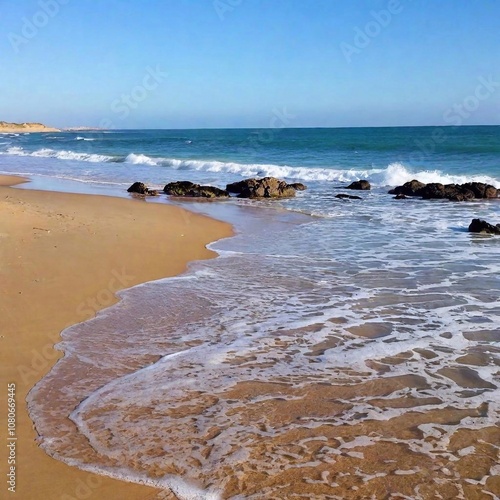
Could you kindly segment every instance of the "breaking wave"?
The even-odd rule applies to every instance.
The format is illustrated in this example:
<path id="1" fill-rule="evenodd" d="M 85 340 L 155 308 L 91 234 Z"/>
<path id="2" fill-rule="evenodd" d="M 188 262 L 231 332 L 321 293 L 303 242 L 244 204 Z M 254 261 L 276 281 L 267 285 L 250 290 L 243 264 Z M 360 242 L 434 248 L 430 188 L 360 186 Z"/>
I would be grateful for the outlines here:
<path id="1" fill-rule="evenodd" d="M 447 184 L 455 183 L 460 184 L 467 182 L 483 182 L 500 187 L 500 180 L 486 175 L 454 175 L 446 174 L 438 170 L 425 170 L 413 171 L 400 162 L 391 163 L 385 169 L 350 169 L 295 167 L 285 165 L 263 164 L 246 164 L 231 162 L 225 162 L 209 160 L 191 160 L 171 159 L 159 157 L 155 158 L 142 154 L 131 153 L 125 158 L 125 163 L 148 165 L 152 166 L 167 167 L 178 170 L 189 170 L 238 174 L 244 177 L 251 176 L 268 176 L 309 181 L 325 181 L 350 182 L 362 178 L 366 179 L 376 186 L 396 186 L 416 178 L 425 183 L 433 182 Z"/>
<path id="2" fill-rule="evenodd" d="M 114 157 L 110 156 L 90 153 L 76 152 L 69 150 L 62 150 L 58 151 L 48 148 L 44 148 L 31 152 L 25 150 L 21 147 L 14 147 L 8 148 L 6 152 L 1 154 L 21 156 L 52 158 L 63 160 L 69 160 L 89 162 L 96 163 L 114 161 Z"/>
<path id="3" fill-rule="evenodd" d="M 413 170 L 399 162 L 390 163 L 386 168 L 358 169 L 326 168 L 316 168 L 269 164 L 250 164 L 212 160 L 194 160 L 159 157 L 153 157 L 143 154 L 131 153 L 126 156 L 112 156 L 100 154 L 79 152 L 68 150 L 57 150 L 45 148 L 30 152 L 17 146 L 8 148 L 3 154 L 20 156 L 47 157 L 62 160 L 67 160 L 97 163 L 105 163 L 109 162 L 160 167 L 183 171 L 196 171 L 239 175 L 243 177 L 261 177 L 270 176 L 294 180 L 312 181 L 349 182 L 359 179 L 367 179 L 375 186 L 383 187 L 400 185 L 415 178 L 426 183 L 436 182 L 446 184 L 472 182 L 484 182 L 500 188 L 500 180 L 487 175 L 468 175 L 446 174 L 439 170 Z M 76 139 L 89 140 L 82 137 Z"/>

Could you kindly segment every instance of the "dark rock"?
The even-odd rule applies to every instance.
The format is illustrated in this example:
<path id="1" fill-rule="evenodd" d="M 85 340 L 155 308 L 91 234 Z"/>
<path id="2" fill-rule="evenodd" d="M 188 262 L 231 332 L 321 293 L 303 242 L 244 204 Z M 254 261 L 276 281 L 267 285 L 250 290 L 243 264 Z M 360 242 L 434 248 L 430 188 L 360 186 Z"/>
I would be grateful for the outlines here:
<path id="1" fill-rule="evenodd" d="M 226 186 L 226 190 L 231 193 L 240 194 L 249 184 L 254 185 L 256 185 L 257 181 L 256 179 L 249 179 L 227 184 Z"/>
<path id="2" fill-rule="evenodd" d="M 453 184 L 451 185 L 445 185 L 445 197 L 451 201 L 469 201 L 475 198 L 474 192 L 468 189 Z"/>
<path id="3" fill-rule="evenodd" d="M 500 223 L 495 226 L 483 220 L 479 219 L 473 219 L 471 223 L 468 228 L 469 232 L 500 235 Z"/>
<path id="4" fill-rule="evenodd" d="M 164 188 L 164 193 L 174 196 L 185 196 L 187 192 L 197 186 L 199 186 L 189 181 L 177 181 L 166 184 Z"/>
<path id="5" fill-rule="evenodd" d="M 460 186 L 462 189 L 466 189 L 472 191 L 475 198 L 481 199 L 488 198 L 496 198 L 498 195 L 498 190 L 493 186 L 478 182 L 474 182 L 470 183 L 466 183 Z"/>
<path id="6" fill-rule="evenodd" d="M 500 191 L 493 186 L 478 182 L 466 183 L 461 185 L 453 184 L 445 185 L 438 183 L 423 184 L 417 180 L 413 180 L 388 192 L 391 194 L 403 194 L 407 196 L 420 196 L 425 199 L 447 199 L 451 201 L 467 201 L 475 199 L 494 198 L 499 197 Z"/>
<path id="7" fill-rule="evenodd" d="M 344 199 L 352 199 L 361 200 L 362 198 L 358 196 L 348 195 L 349 194 L 340 193 L 335 196 L 335 198 Z"/>
<path id="8" fill-rule="evenodd" d="M 397 187 L 394 189 L 389 191 L 389 194 L 412 196 L 419 196 L 419 190 L 426 186 L 425 184 L 419 181 L 414 179 L 414 180 L 407 182 L 402 186 Z"/>
<path id="9" fill-rule="evenodd" d="M 439 183 L 429 183 L 419 190 L 419 196 L 422 196 L 423 199 L 441 199 L 445 198 L 445 188 L 443 184 Z"/>
<path id="10" fill-rule="evenodd" d="M 303 191 L 307 189 L 307 188 L 308 187 L 301 183 L 293 183 L 291 184 L 288 185 L 292 187 L 296 190 L 299 191 Z"/>
<path id="11" fill-rule="evenodd" d="M 225 190 L 212 186 L 201 185 L 203 186 L 198 186 L 194 188 L 188 192 L 187 196 L 199 197 L 208 198 L 225 198 L 229 197 L 229 193 Z"/>
<path id="12" fill-rule="evenodd" d="M 346 189 L 359 190 L 368 190 L 372 189 L 370 183 L 366 180 L 358 180 L 360 181 L 355 181 L 350 184 L 350 185 L 346 187 Z"/>
<path id="13" fill-rule="evenodd" d="M 258 179 L 252 178 L 226 185 L 227 192 L 237 193 L 239 198 L 276 198 L 291 197 L 295 196 L 296 188 L 288 184 L 284 181 L 271 177 L 264 177 L 266 178 Z"/>
<path id="14" fill-rule="evenodd" d="M 131 193 L 135 193 L 144 195 L 148 193 L 148 189 L 144 183 L 140 182 L 134 182 L 127 190 L 127 192 Z"/>
<path id="15" fill-rule="evenodd" d="M 147 188 L 145 184 L 141 182 L 134 182 L 127 190 L 127 192 L 146 196 L 157 196 L 158 194 L 157 190 L 151 190 Z"/>
<path id="16" fill-rule="evenodd" d="M 227 191 L 211 186 L 203 186 L 187 181 L 179 181 L 175 182 L 171 182 L 164 187 L 164 192 L 169 195 L 180 197 L 191 197 L 214 198 L 226 198 L 230 195 Z"/>
<path id="17" fill-rule="evenodd" d="M 403 199 L 407 199 L 407 196 L 404 194 L 398 194 L 393 198 L 398 200 Z"/>

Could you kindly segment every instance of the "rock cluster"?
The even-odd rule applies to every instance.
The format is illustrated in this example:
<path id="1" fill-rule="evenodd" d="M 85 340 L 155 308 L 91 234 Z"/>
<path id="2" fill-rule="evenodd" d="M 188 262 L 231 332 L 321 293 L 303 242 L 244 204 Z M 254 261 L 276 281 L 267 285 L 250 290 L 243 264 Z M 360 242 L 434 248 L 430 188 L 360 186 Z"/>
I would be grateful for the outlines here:
<path id="1" fill-rule="evenodd" d="M 424 199 L 447 199 L 451 201 L 466 201 L 476 199 L 495 198 L 499 196 L 499 191 L 493 186 L 484 183 L 476 182 L 472 182 L 459 185 L 453 184 L 444 185 L 440 183 L 433 183 L 425 184 L 417 180 L 412 180 L 390 191 L 389 194 L 412 196 L 418 196 Z"/>
<path id="2" fill-rule="evenodd" d="M 201 185 L 188 181 L 181 181 L 171 182 L 165 185 L 163 192 L 168 195 L 179 197 L 220 198 L 228 198 L 230 192 L 237 194 L 239 198 L 277 198 L 294 197 L 297 190 L 301 191 L 306 189 L 306 185 L 299 183 L 287 184 L 286 182 L 272 177 L 267 177 L 260 179 L 248 179 L 228 184 L 225 190 L 213 186 Z M 143 195 L 157 195 L 158 191 L 150 190 L 143 182 L 136 182 L 128 188 L 127 192 Z"/>
<path id="3" fill-rule="evenodd" d="M 473 219 L 471 223 L 468 228 L 469 232 L 500 235 L 500 224 L 493 225 L 483 220 L 479 219 Z"/>
<path id="4" fill-rule="evenodd" d="M 239 198 L 282 198 L 295 196 L 297 190 L 305 190 L 307 187 L 300 183 L 288 184 L 284 181 L 271 177 L 267 177 L 260 179 L 248 179 L 226 185 L 227 191 L 237 194 Z"/>

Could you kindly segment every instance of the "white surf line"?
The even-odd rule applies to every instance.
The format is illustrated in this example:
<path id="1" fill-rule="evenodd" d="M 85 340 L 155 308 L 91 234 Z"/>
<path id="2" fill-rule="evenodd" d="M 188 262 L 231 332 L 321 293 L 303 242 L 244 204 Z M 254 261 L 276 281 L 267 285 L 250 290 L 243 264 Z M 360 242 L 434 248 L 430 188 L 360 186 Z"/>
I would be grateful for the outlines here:
<path id="1" fill-rule="evenodd" d="M 147 476 L 125 468 L 97 465 L 87 465 L 75 459 L 69 459 L 58 454 L 57 459 L 81 469 L 129 482 L 147 485 L 158 488 L 172 490 L 181 500 L 220 500 L 220 492 L 202 490 L 188 483 L 178 476 L 166 475 L 160 479 L 152 479 Z M 139 374 L 153 369 L 158 365 L 198 349 L 204 345 L 201 345 L 166 355 L 154 363 L 136 371 L 113 380 L 94 392 L 81 402 L 71 413 L 69 417 L 75 424 L 78 429 L 88 440 L 91 447 L 99 454 L 101 453 L 99 444 L 92 438 L 92 434 L 87 424 L 80 418 L 80 414 L 84 412 L 86 408 L 101 398 L 101 394 L 112 392 L 113 387 L 135 377 Z M 108 451 L 104 454 L 109 458 L 117 458 L 117 452 Z M 195 379 L 189 383 L 194 384 Z M 184 386 L 187 381 L 183 380 Z"/>

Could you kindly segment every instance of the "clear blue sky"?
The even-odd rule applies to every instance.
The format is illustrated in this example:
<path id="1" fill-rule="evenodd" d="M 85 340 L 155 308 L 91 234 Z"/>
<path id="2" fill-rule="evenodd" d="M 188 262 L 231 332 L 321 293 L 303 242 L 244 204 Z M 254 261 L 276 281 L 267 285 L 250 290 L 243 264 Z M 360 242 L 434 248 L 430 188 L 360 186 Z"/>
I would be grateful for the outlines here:
<path id="1" fill-rule="evenodd" d="M 101 0 L 3 0 L 0 4 L 0 121 L 40 121 L 57 126 L 110 124 L 115 128 L 268 127 L 277 108 L 293 116 L 285 125 L 294 127 L 329 126 L 448 125 L 459 118 L 463 124 L 500 124 L 500 0 Z M 376 20 L 374 12 L 386 11 L 390 7 L 394 13 Z M 146 75 L 154 68 L 160 71 L 156 81 Z"/>

